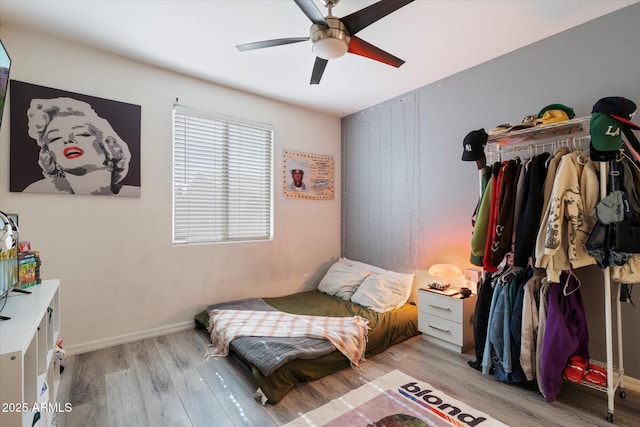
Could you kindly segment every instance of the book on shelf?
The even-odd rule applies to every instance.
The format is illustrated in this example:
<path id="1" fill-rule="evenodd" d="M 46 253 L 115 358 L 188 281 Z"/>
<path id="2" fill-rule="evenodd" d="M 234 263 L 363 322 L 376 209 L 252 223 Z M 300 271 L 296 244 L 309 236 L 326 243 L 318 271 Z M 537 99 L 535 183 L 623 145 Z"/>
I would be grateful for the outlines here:
<path id="1" fill-rule="evenodd" d="M 39 256 L 39 252 L 35 251 L 23 252 L 19 254 L 19 278 L 20 288 L 24 289 L 41 283 L 40 274 L 40 266 L 41 264 Z"/>

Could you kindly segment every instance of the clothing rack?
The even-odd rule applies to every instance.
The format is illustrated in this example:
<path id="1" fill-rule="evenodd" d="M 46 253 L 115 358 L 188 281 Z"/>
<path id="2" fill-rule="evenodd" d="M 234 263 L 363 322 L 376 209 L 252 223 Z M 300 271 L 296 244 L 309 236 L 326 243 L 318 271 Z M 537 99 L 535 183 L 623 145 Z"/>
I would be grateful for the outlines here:
<path id="1" fill-rule="evenodd" d="M 537 128 L 531 128 L 505 134 L 489 137 L 485 150 L 485 154 L 488 166 L 494 162 L 502 162 L 505 158 L 526 157 L 531 157 L 544 152 L 552 152 L 561 147 L 567 147 L 572 151 L 576 149 L 588 150 L 590 141 L 589 128 L 590 117 L 588 116 Z M 589 363 L 606 367 L 607 371 L 607 388 L 601 387 L 582 381 L 582 385 L 607 393 L 607 411 L 604 418 L 609 422 L 614 422 L 614 400 L 617 389 L 622 399 L 626 397 L 623 382 L 624 373 L 623 364 L 623 351 L 620 292 L 620 285 L 616 290 L 616 306 L 618 367 L 614 367 L 613 344 L 612 303 L 612 286 L 609 266 L 603 270 L 606 346 L 606 362 L 600 362 L 591 359 Z M 608 162 L 599 162 L 600 200 L 607 195 L 608 171 Z M 483 283 L 486 277 L 483 269 Z M 482 171 L 478 176 L 482 180 Z M 482 191 L 482 181 L 479 185 Z"/>
<path id="2" fill-rule="evenodd" d="M 506 145 L 502 146 L 496 145 L 492 147 L 490 143 L 485 150 L 487 161 L 490 164 L 497 161 L 500 162 L 506 157 L 510 158 L 521 157 L 524 153 L 528 157 L 532 157 L 543 152 L 552 152 L 561 147 L 567 147 L 572 151 L 576 149 L 588 149 L 588 145 L 590 141 L 590 135 L 580 135 L 576 136 L 571 136 L 564 138 L 550 140 L 538 141 L 512 145 Z"/>
<path id="3" fill-rule="evenodd" d="M 607 386 L 606 390 L 608 401 L 607 412 L 605 416 L 608 422 L 613 422 L 614 418 L 614 401 L 616 389 L 619 387 L 621 397 L 625 399 L 624 382 L 623 353 L 621 319 L 620 285 L 617 287 L 616 296 L 616 309 L 617 331 L 618 353 L 618 376 L 614 383 L 614 378 L 612 330 L 611 284 L 610 273 L 610 269 L 608 266 L 604 271 L 605 311 L 606 347 Z M 602 200 L 607 194 L 607 176 L 608 178 L 607 162 L 600 162 L 600 196 Z"/>

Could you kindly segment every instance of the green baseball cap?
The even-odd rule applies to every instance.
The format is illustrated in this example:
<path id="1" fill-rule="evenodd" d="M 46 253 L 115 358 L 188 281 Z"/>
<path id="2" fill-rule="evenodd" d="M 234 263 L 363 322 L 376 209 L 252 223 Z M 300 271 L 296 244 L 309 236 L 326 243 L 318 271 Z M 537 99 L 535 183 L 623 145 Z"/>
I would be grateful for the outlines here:
<path id="1" fill-rule="evenodd" d="M 623 143 L 622 138 L 622 123 L 609 115 L 604 113 L 592 113 L 590 122 L 591 145 L 590 150 L 592 160 L 601 161 L 614 160 Z"/>

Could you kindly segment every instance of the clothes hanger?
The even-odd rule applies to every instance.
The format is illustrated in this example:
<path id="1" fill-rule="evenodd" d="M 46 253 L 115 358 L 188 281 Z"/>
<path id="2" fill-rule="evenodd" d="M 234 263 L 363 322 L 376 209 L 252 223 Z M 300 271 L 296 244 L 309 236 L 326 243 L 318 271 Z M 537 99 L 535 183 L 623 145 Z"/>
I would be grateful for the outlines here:
<path id="1" fill-rule="evenodd" d="M 581 281 L 575 275 L 572 270 L 569 270 L 569 274 L 568 274 L 564 284 L 563 287 L 563 294 L 565 297 L 569 296 L 577 291 L 581 286 Z M 569 291 L 568 292 L 569 280 L 572 276 L 576 281 L 578 285 L 573 289 Z"/>
<path id="2" fill-rule="evenodd" d="M 551 161 L 554 156 L 554 151 L 556 150 L 551 149 L 550 152 L 551 155 L 546 159 L 545 164 L 545 168 L 548 169 Z M 547 152 L 544 150 L 544 148 L 546 145 L 547 144 L 543 145 L 543 151 Z"/>
<path id="3" fill-rule="evenodd" d="M 501 286 L 508 283 L 515 275 L 514 269 L 509 262 L 511 253 L 507 253 L 504 257 L 501 263 L 498 267 L 499 275 L 497 279 L 497 283 Z"/>
<path id="4" fill-rule="evenodd" d="M 633 167 L 640 172 L 640 168 L 633 158 L 628 155 L 623 151 L 621 151 L 622 157 L 627 159 L 631 165 Z"/>
<path id="5" fill-rule="evenodd" d="M 492 273 L 492 277 L 491 277 L 493 285 L 494 286 L 500 282 L 500 279 L 507 271 L 508 264 L 506 263 L 504 257 L 503 259 L 499 265 L 497 266 L 496 271 Z"/>
<path id="6" fill-rule="evenodd" d="M 578 139 L 578 143 L 580 147 L 583 151 L 589 151 L 588 148 L 589 148 L 588 143 L 589 141 L 590 143 L 590 135 L 586 135 L 584 136 L 579 136 Z"/>
<path id="7" fill-rule="evenodd" d="M 576 159 L 579 164 L 584 165 L 590 160 L 590 155 L 588 151 L 582 151 L 577 157 Z"/>
<path id="8" fill-rule="evenodd" d="M 579 164 L 584 165 L 590 160 L 590 154 L 589 150 L 584 150 L 582 145 L 583 141 L 583 137 L 578 137 L 577 145 L 577 149 L 581 151 L 581 153 L 577 156 L 576 160 Z"/>

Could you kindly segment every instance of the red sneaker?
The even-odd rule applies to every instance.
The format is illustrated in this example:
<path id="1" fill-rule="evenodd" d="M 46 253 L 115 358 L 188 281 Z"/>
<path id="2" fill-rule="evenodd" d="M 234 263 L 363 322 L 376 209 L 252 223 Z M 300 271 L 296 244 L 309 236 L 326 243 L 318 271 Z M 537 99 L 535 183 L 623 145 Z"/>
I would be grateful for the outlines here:
<path id="1" fill-rule="evenodd" d="M 586 371 L 584 376 L 584 380 L 589 383 L 602 387 L 607 387 L 607 370 L 603 367 L 595 365 L 590 365 Z"/>
<path id="2" fill-rule="evenodd" d="M 576 383 L 580 383 L 585 374 L 585 370 L 588 364 L 586 359 L 578 355 L 575 355 L 570 358 L 567 364 L 563 370 L 563 376 L 569 380 Z"/>

